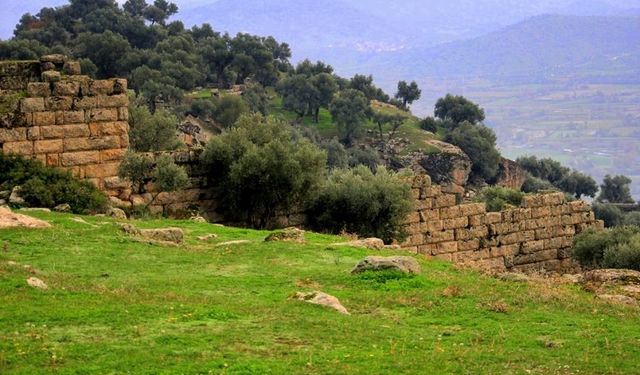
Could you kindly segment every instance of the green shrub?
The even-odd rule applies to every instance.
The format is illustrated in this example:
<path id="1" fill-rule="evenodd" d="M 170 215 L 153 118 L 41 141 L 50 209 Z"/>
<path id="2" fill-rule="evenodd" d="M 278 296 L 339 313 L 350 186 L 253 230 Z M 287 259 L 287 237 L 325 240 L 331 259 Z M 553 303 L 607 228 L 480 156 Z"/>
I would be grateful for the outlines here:
<path id="1" fill-rule="evenodd" d="M 617 207 L 610 204 L 596 203 L 592 205 L 592 209 L 595 215 L 596 219 L 603 220 L 606 228 L 619 226 L 623 224 L 624 217 L 624 213 Z"/>
<path id="2" fill-rule="evenodd" d="M 406 236 L 403 230 L 403 224 L 412 207 L 409 186 L 401 182 L 396 175 L 380 167 L 375 175 L 368 167 L 360 166 L 351 170 L 337 169 L 333 171 L 312 202 L 308 211 L 311 225 L 318 230 L 326 231 L 334 233 L 345 231 L 365 237 L 378 237 L 389 243 L 395 240 L 403 240 Z"/>
<path id="3" fill-rule="evenodd" d="M 479 202 L 485 202 L 487 207 L 487 212 L 497 212 L 501 211 L 509 206 L 520 206 L 520 205 L 525 194 L 519 191 L 498 186 L 484 188 L 475 198 L 474 201 Z"/>
<path id="4" fill-rule="evenodd" d="M 640 212 L 630 212 L 626 214 L 625 214 L 623 218 L 623 225 L 629 225 L 640 226 Z"/>
<path id="5" fill-rule="evenodd" d="M 177 136 L 177 131 L 178 119 L 174 116 L 164 110 L 158 110 L 152 114 L 146 105 L 139 103 L 140 98 L 132 98 L 132 104 L 129 110 L 130 140 L 132 149 L 141 152 L 164 151 L 174 150 L 180 146 L 180 142 Z"/>
<path id="6" fill-rule="evenodd" d="M 541 179 L 528 174 L 522 187 L 522 191 L 526 193 L 537 193 L 543 191 L 558 190 L 552 183 L 546 180 Z"/>
<path id="7" fill-rule="evenodd" d="M 316 190 L 325 174 L 326 162 L 326 154 L 295 131 L 293 127 L 283 121 L 257 114 L 250 114 L 240 118 L 236 125 L 219 136 L 211 140 L 202 156 L 203 163 L 207 169 L 211 184 L 217 195 L 224 198 L 219 200 L 220 206 L 227 218 L 246 222 L 254 227 L 261 228 L 268 226 L 279 213 L 285 213 L 296 207 L 300 207 Z"/>
<path id="8" fill-rule="evenodd" d="M 65 203 L 70 205 L 72 212 L 77 213 L 92 213 L 104 211 L 108 202 L 106 196 L 90 183 L 73 177 L 71 173 L 63 170 L 45 167 L 38 161 L 15 155 L 6 155 L 0 152 L 0 190 L 10 190 L 17 186 L 21 186 L 20 194 L 28 206 L 52 208 Z"/>
<path id="9" fill-rule="evenodd" d="M 618 244 L 613 247 L 607 248 L 604 253 L 603 266 L 606 268 L 616 268 L 625 269 L 640 270 L 640 235 L 634 235 L 628 239 L 628 242 Z"/>
<path id="10" fill-rule="evenodd" d="M 640 228 L 631 226 L 627 227 L 619 227 L 603 230 L 605 231 L 596 231 L 592 229 L 585 231 L 576 236 L 574 240 L 573 253 L 573 257 L 583 266 L 592 268 L 607 267 L 611 262 L 615 262 L 617 250 L 621 245 L 628 244 L 631 239 L 640 233 Z M 612 253 L 608 255 L 608 261 L 605 261 L 605 255 L 608 251 Z"/>
<path id="11" fill-rule="evenodd" d="M 493 130 L 483 125 L 473 125 L 468 122 L 464 122 L 454 129 L 448 132 L 445 138 L 446 142 L 453 144 L 461 148 L 469 157 L 472 161 L 472 165 L 471 174 L 473 178 L 479 178 L 485 181 L 491 181 L 497 176 L 501 159 L 501 156 L 496 147 L 496 136 Z"/>

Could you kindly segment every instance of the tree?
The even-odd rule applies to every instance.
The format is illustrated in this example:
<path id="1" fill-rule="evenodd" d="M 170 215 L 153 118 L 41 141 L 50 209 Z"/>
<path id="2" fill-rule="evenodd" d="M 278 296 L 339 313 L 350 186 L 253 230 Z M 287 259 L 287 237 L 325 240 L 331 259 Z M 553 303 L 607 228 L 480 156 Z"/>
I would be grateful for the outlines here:
<path id="1" fill-rule="evenodd" d="M 353 89 L 349 89 L 334 98 L 330 105 L 330 111 L 337 125 L 342 138 L 342 142 L 348 145 L 352 144 L 354 139 L 357 135 L 362 125 L 371 114 L 371 110 L 369 101 L 363 93 Z"/>
<path id="2" fill-rule="evenodd" d="M 225 128 L 229 128 L 233 126 L 243 113 L 248 112 L 248 107 L 247 105 L 240 96 L 227 95 L 215 100 L 214 105 L 215 103 L 216 108 L 214 112 L 214 120 Z"/>
<path id="3" fill-rule="evenodd" d="M 600 184 L 601 191 L 597 199 L 599 202 L 616 203 L 634 203 L 634 200 L 631 195 L 629 186 L 632 182 L 632 180 L 626 176 L 620 175 L 613 177 L 610 175 L 606 175 L 601 186 Z"/>
<path id="4" fill-rule="evenodd" d="M 468 122 L 464 122 L 456 128 L 449 132 L 445 138 L 446 142 L 453 144 L 461 148 L 469 157 L 472 161 L 472 176 L 483 179 L 485 181 L 491 181 L 497 175 L 501 158 L 500 154 L 496 148 L 496 134 L 489 128 L 482 125 L 474 125 Z"/>
<path id="5" fill-rule="evenodd" d="M 389 102 L 389 97 L 384 91 L 377 87 L 373 83 L 373 77 L 370 75 L 368 76 L 356 74 L 350 81 L 349 88 L 360 91 L 366 96 L 368 100 L 377 100 L 383 102 Z"/>
<path id="6" fill-rule="evenodd" d="M 107 78 L 121 76 L 126 76 L 124 69 L 120 64 L 120 60 L 124 55 L 128 54 L 131 49 L 129 42 L 122 36 L 111 31 L 107 31 L 101 34 L 89 33 L 83 33 L 79 35 L 76 41 L 76 52 L 79 57 L 85 57 L 91 60 L 98 68 L 98 78 Z"/>
<path id="7" fill-rule="evenodd" d="M 310 82 L 314 89 L 314 96 L 312 96 L 309 106 L 314 118 L 315 123 L 319 123 L 319 113 L 321 107 L 329 107 L 334 95 L 337 91 L 337 85 L 332 75 L 326 72 L 322 72 L 313 76 L 310 81 Z"/>
<path id="8" fill-rule="evenodd" d="M 598 191 L 598 186 L 595 180 L 589 176 L 574 170 L 569 174 L 562 178 L 558 183 L 558 187 L 563 191 L 571 194 L 579 199 L 583 196 L 595 197 L 595 196 Z"/>
<path id="9" fill-rule="evenodd" d="M 235 126 L 209 142 L 203 155 L 202 160 L 207 169 L 214 190 L 219 196 L 225 198 L 220 200 L 221 207 L 227 217 L 234 220 L 242 220 L 257 228 L 266 228 L 279 213 L 286 213 L 295 207 L 300 207 L 317 189 L 324 174 L 326 163 L 326 154 L 312 144 L 305 138 L 298 135 L 292 127 L 283 121 L 257 114 L 250 114 L 242 117 Z"/>
<path id="10" fill-rule="evenodd" d="M 397 86 L 398 90 L 395 96 L 396 99 L 402 100 L 403 107 L 407 108 L 407 104 L 411 104 L 415 101 L 420 99 L 421 95 L 421 91 L 415 81 L 413 81 L 409 84 L 405 81 L 400 81 Z"/>
<path id="11" fill-rule="evenodd" d="M 485 120 L 485 115 L 484 110 L 474 103 L 462 96 L 455 96 L 448 94 L 443 98 L 441 98 L 437 101 L 434 112 L 436 117 L 444 121 L 451 121 L 455 127 L 463 122 L 467 122 L 474 125 Z"/>
<path id="12" fill-rule="evenodd" d="M 277 89 L 278 93 L 283 96 L 283 107 L 296 113 L 300 121 L 303 119 L 305 114 L 311 110 L 310 103 L 314 103 L 315 99 L 316 98 L 320 97 L 320 94 L 314 86 L 309 78 L 301 74 L 297 74 L 284 79 L 278 84 Z"/>
<path id="13" fill-rule="evenodd" d="M 139 193 L 144 193 L 148 183 L 153 183 L 154 189 L 152 193 L 152 198 L 146 206 L 147 207 L 153 204 L 160 193 L 177 191 L 187 186 L 189 182 L 189 179 L 185 169 L 175 164 L 174 160 L 169 155 L 160 155 L 154 159 L 146 155 L 128 152 L 119 167 L 118 176 L 123 179 L 130 181 L 134 189 Z"/>
<path id="14" fill-rule="evenodd" d="M 383 129 L 388 126 L 392 127 L 389 136 L 389 140 L 393 139 L 396 133 L 399 128 L 406 121 L 406 116 L 396 113 L 390 113 L 378 111 L 374 113 L 372 117 L 373 121 L 377 124 L 379 132 L 379 136 L 380 140 L 384 142 L 384 136 Z"/>
<path id="15" fill-rule="evenodd" d="M 270 99 L 268 93 L 262 85 L 255 83 L 247 85 L 244 92 L 242 96 L 250 111 L 254 112 L 259 113 L 266 116 L 269 110 Z"/>
<path id="16" fill-rule="evenodd" d="M 129 121 L 130 131 L 129 131 L 131 146 L 133 150 L 141 152 L 167 151 L 176 149 L 180 144 L 176 134 L 178 119 L 174 116 L 163 110 L 159 110 L 152 114 L 146 105 L 141 105 L 142 98 L 138 98 L 133 100 L 129 110 Z"/>
<path id="17" fill-rule="evenodd" d="M 144 17 L 153 24 L 165 25 L 167 19 L 178 12 L 178 8 L 176 4 L 169 2 L 165 0 L 155 0 L 153 5 L 147 6 L 144 10 Z"/>
<path id="18" fill-rule="evenodd" d="M 420 127 L 421 129 L 435 134 L 438 131 L 439 123 L 437 120 L 432 117 L 426 117 L 426 118 L 420 121 Z"/>
<path id="19" fill-rule="evenodd" d="M 144 12 L 148 5 L 146 0 L 127 0 L 123 6 L 124 11 L 128 14 L 133 17 L 138 17 L 140 18 L 144 16 Z"/>

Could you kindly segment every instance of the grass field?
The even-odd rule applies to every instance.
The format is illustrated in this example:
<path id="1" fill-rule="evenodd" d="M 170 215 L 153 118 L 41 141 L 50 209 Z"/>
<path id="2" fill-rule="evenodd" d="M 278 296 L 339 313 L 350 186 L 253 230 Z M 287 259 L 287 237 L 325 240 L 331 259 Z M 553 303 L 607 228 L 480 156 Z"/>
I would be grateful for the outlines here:
<path id="1" fill-rule="evenodd" d="M 527 284 L 501 281 L 474 272 L 458 270 L 448 264 L 421 259 L 423 273 L 410 278 L 388 273 L 353 276 L 348 272 L 362 257 L 375 252 L 348 248 L 328 249 L 328 245 L 343 238 L 307 233 L 307 245 L 262 242 L 266 232 L 221 227 L 182 221 L 155 220 L 134 223 L 145 228 L 176 226 L 184 229 L 188 238 L 184 247 L 161 247 L 137 242 L 125 235 L 111 219 L 84 217 L 88 224 L 73 222 L 73 216 L 53 213 L 29 213 L 53 223 L 54 228 L 41 230 L 0 230 L 0 374 L 402 374 L 608 374 L 637 373 L 640 356 L 640 316 L 637 309 L 605 304 L 577 287 L 540 282 Z M 320 290 L 337 296 L 352 314 L 346 317 L 334 311 L 290 299 L 294 292 Z M 24 280 L 33 275 L 47 282 L 48 291 L 29 288 Z M 214 244 L 231 240 L 251 240 L 250 244 L 218 247 Z M 206 244 L 194 238 L 212 232 L 219 237 Z"/>

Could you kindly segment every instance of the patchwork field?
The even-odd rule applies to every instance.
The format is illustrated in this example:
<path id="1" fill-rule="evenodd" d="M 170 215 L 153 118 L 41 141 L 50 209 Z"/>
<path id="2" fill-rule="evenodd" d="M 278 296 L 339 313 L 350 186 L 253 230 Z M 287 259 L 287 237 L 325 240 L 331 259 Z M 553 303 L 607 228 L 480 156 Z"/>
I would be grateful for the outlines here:
<path id="1" fill-rule="evenodd" d="M 112 219 L 37 212 L 28 214 L 53 223 L 52 229 L 0 229 L 0 374 L 148 373 L 217 374 L 348 374 L 368 373 L 605 374 L 636 373 L 640 349 L 640 315 L 636 308 L 603 303 L 578 287 L 544 280 L 528 283 L 502 281 L 470 271 L 459 270 L 449 264 L 421 259 L 422 273 L 413 277 L 387 272 L 350 275 L 350 271 L 360 259 L 380 252 L 328 246 L 345 238 L 307 233 L 307 244 L 267 243 L 263 241 L 268 232 L 237 229 L 190 222 L 161 220 L 134 222 L 140 228 L 180 227 L 186 232 L 186 243 L 178 247 L 165 247 L 139 242 L 123 233 Z M 326 308 L 290 299 L 294 293 L 318 290 L 337 296 L 352 315 L 343 315 Z M 46 291 L 29 287 L 25 281 L 34 276 L 48 284 Z M 205 243 L 195 237 L 215 233 L 218 237 Z M 217 245 L 235 239 L 250 242 L 233 245 Z"/>

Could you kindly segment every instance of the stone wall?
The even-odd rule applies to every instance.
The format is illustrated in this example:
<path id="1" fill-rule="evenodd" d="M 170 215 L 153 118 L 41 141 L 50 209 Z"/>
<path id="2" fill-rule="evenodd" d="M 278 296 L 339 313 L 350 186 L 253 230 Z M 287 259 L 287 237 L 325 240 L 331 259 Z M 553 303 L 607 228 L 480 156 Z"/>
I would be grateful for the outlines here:
<path id="1" fill-rule="evenodd" d="M 432 185 L 429 176 L 420 176 L 410 180 L 416 209 L 407 220 L 406 227 L 409 237 L 402 247 L 413 252 L 492 271 L 520 271 L 524 272 L 543 271 L 568 272 L 578 267 L 570 257 L 573 239 L 576 234 L 588 228 L 603 228 L 603 223 L 596 220 L 588 204 L 583 201 L 566 202 L 563 192 L 526 196 L 520 207 L 499 212 L 487 212 L 485 203 L 459 203 L 458 195 L 443 192 L 440 186 Z"/>
<path id="2" fill-rule="evenodd" d="M 0 149 L 6 153 L 14 153 L 36 158 L 48 166 L 67 169 L 77 176 L 91 181 L 103 190 L 107 180 L 117 175 L 117 169 L 129 145 L 127 80 L 122 79 L 94 80 L 80 74 L 79 64 L 59 55 L 44 56 L 40 61 L 0 62 L 0 88 L 3 102 L 0 125 Z"/>

